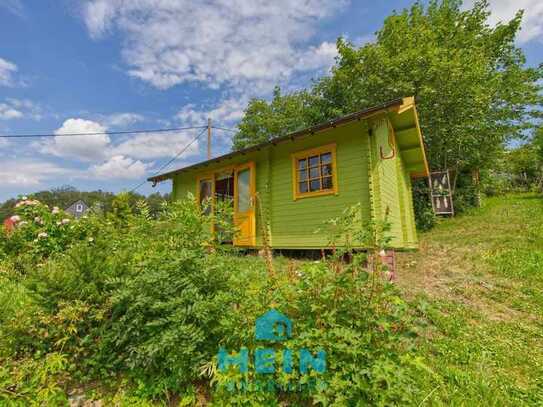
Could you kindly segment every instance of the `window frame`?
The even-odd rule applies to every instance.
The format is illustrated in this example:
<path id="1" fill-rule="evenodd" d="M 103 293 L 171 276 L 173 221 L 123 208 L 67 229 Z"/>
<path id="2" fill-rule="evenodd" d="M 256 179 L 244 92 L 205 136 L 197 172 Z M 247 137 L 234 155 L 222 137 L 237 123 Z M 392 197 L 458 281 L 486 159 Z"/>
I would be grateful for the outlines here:
<path id="1" fill-rule="evenodd" d="M 311 197 L 329 195 L 338 195 L 337 168 L 336 143 L 332 143 L 318 147 L 304 150 L 291 154 L 292 166 L 292 182 L 293 200 Z M 332 175 L 331 176 L 333 185 L 331 189 L 325 189 L 325 190 L 301 192 L 299 190 L 298 167 L 298 160 L 303 159 L 309 159 L 310 156 L 326 154 L 324 153 L 331 153 Z M 322 180 L 322 173 L 319 178 Z"/>
<path id="2" fill-rule="evenodd" d="M 215 209 L 215 176 L 214 172 L 209 172 L 207 173 L 201 174 L 196 177 L 196 200 L 198 208 L 202 209 L 201 200 L 201 181 L 208 181 L 211 183 L 210 208 L 210 213 L 213 213 Z"/>

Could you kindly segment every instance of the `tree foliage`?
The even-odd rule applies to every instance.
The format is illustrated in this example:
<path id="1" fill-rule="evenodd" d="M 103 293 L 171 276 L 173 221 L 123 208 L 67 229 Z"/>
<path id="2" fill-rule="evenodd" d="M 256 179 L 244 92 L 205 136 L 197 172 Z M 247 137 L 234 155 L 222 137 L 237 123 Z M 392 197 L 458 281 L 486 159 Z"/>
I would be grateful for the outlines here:
<path id="1" fill-rule="evenodd" d="M 72 186 L 67 185 L 47 190 L 40 191 L 29 195 L 30 198 L 35 199 L 51 207 L 58 207 L 62 209 L 68 208 L 71 204 L 80 199 L 87 203 L 90 207 L 94 207 L 98 206 L 103 212 L 110 212 L 112 209 L 112 205 L 115 198 L 115 194 L 105 191 L 100 190 L 92 191 L 80 191 Z M 161 195 L 159 192 L 151 194 L 146 197 L 134 192 L 130 192 L 127 196 L 128 201 L 131 208 L 135 208 L 138 201 L 145 200 L 149 206 L 151 213 L 155 216 L 159 211 L 163 203 L 169 199 L 169 194 Z M 14 214 L 14 207 L 18 200 L 15 198 L 7 200 L 0 205 L 0 221 L 3 221 L 5 218 Z"/>
<path id="2" fill-rule="evenodd" d="M 275 87 L 272 99 L 269 103 L 265 100 L 256 98 L 251 100 L 245 112 L 244 118 L 239 125 L 239 131 L 234 138 L 233 147 L 236 150 L 246 147 L 264 142 L 274 137 L 278 137 L 286 134 L 292 131 L 299 130 L 305 127 L 310 123 L 315 123 L 324 118 L 315 103 L 315 96 L 307 91 L 301 91 L 286 95 L 282 95 L 279 87 Z"/>
<path id="3" fill-rule="evenodd" d="M 415 95 L 431 167 L 436 169 L 449 168 L 463 170 L 488 166 L 505 141 L 521 136 L 538 112 L 534 108 L 541 101 L 539 80 L 543 77 L 543 67 L 527 68 L 522 50 L 515 46 L 515 38 L 520 29 L 522 10 L 510 21 L 491 28 L 488 24 L 489 8 L 486 0 L 477 1 L 471 10 L 462 10 L 460 0 L 433 0 L 426 6 L 418 2 L 408 9 L 394 13 L 385 19 L 383 27 L 376 33 L 376 40 L 358 48 L 344 39 L 338 39 L 338 57 L 330 75 L 315 82 L 310 90 L 282 96 L 277 91 L 270 103 L 259 99 L 251 101 L 239 126 L 240 130 L 235 139 L 234 148 L 250 145 L 292 130 L 385 102 L 394 98 Z"/>

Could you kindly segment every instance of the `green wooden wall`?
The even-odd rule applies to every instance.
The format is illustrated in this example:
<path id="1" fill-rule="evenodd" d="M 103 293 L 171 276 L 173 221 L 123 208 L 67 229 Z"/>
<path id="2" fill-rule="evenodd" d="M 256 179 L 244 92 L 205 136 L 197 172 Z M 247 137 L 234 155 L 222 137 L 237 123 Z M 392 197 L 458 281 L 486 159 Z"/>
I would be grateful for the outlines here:
<path id="1" fill-rule="evenodd" d="M 196 177 L 229 166 L 254 161 L 256 165 L 256 189 L 271 229 L 271 243 L 274 248 L 304 249 L 325 247 L 328 243 L 326 235 L 314 233 L 326 220 L 339 216 L 345 208 L 360 203 L 362 219 L 368 219 L 372 216 L 382 218 L 385 208 L 389 206 L 389 219 L 392 223 L 393 247 L 412 247 L 417 242 L 412 207 L 410 176 L 403 171 L 403 164 L 399 154 L 392 160 L 379 160 L 378 145 L 388 138 L 387 125 L 377 125 L 371 138 L 368 133 L 369 125 L 367 120 L 353 122 L 296 140 L 266 147 L 259 151 L 248 153 L 211 165 L 177 174 L 173 180 L 173 195 L 177 200 L 185 197 L 189 192 L 196 196 Z M 338 194 L 302 198 L 294 201 L 292 183 L 292 153 L 324 145 L 336 143 L 336 166 L 338 185 Z M 257 246 L 261 245 L 261 218 L 257 213 Z"/>
<path id="2" fill-rule="evenodd" d="M 360 203 L 363 218 L 370 219 L 370 209 L 368 171 L 368 142 L 367 123 L 363 121 L 353 123 L 313 135 L 293 143 L 280 144 L 272 150 L 271 203 L 271 215 L 272 243 L 274 247 L 297 248 L 316 248 L 325 246 L 328 242 L 327 235 L 314 233 L 326 220 L 340 216 L 345 208 Z M 310 197 L 293 200 L 291 153 L 336 142 L 336 166 L 338 185 L 338 195 L 330 195 Z"/>
<path id="3" fill-rule="evenodd" d="M 370 138 L 370 168 L 372 215 L 377 220 L 387 220 L 390 224 L 389 235 L 391 239 L 390 246 L 398 248 L 415 248 L 417 243 L 411 188 L 411 179 L 405 168 L 400 148 L 387 118 L 383 116 L 372 121 L 372 134 Z M 394 154 L 389 141 L 393 141 L 395 152 Z"/>

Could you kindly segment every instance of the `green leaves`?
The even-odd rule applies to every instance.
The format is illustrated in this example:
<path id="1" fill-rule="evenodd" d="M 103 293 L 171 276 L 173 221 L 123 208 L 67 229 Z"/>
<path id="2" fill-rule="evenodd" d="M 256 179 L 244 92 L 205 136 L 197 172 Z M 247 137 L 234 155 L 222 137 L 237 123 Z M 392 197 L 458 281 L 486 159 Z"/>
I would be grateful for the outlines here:
<path id="1" fill-rule="evenodd" d="M 292 94 L 282 95 L 279 87 L 276 87 L 271 102 L 268 102 L 262 99 L 253 99 L 250 101 L 243 118 L 239 125 L 239 132 L 233 137 L 233 149 L 237 150 L 254 145 L 265 142 L 272 138 L 281 136 L 297 130 L 302 129 L 313 123 L 320 121 L 324 118 L 319 110 L 315 105 L 314 97 L 311 93 L 304 91 L 297 92 Z"/>
<path id="2" fill-rule="evenodd" d="M 542 104 L 541 85 L 543 67 L 526 67 L 524 53 L 514 43 L 523 16 L 520 10 L 511 21 L 491 27 L 487 24 L 489 10 L 487 1 L 476 1 L 472 9 L 463 9 L 459 0 L 433 0 L 427 6 L 419 2 L 386 18 L 374 41 L 358 47 L 341 38 L 337 42 L 338 56 L 331 75 L 317 80 L 309 89 L 285 95 L 277 88 L 271 101 L 255 99 L 250 102 L 234 140 L 234 149 L 256 144 L 295 130 L 400 97 L 415 96 L 431 169 L 451 169 L 464 170 L 489 167 L 503 144 L 511 139 L 522 136 L 522 131 L 534 125 L 532 120 L 540 115 L 537 106 Z"/>

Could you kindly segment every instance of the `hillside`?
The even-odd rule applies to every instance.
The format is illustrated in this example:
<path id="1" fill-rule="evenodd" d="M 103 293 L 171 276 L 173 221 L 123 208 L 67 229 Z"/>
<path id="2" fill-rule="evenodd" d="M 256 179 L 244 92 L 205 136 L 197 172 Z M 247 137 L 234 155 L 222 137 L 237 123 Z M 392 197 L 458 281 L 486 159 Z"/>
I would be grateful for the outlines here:
<path id="1" fill-rule="evenodd" d="M 144 206 L 138 214 L 131 212 L 127 195 L 116 198 L 117 210 L 106 217 L 96 214 L 73 223 L 42 204 L 17 207 L 18 214 L 25 217 L 13 234 L 0 240 L 0 354 L 0 405 L 64 405 L 77 398 L 103 401 L 104 405 L 291 405 L 528 406 L 543 405 L 543 200 L 539 195 L 525 194 L 486 199 L 482 208 L 452 219 L 443 219 L 432 231 L 420 234 L 420 251 L 399 253 L 397 288 L 363 271 L 361 262 L 344 263 L 337 259 L 311 261 L 275 256 L 275 274 L 260 256 L 246 256 L 214 240 L 208 219 L 193 198 L 171 204 L 155 220 Z M 325 349 L 330 369 L 320 373 L 325 387 L 306 392 L 233 392 L 228 383 L 236 384 L 236 370 L 214 370 L 218 347 L 257 349 L 253 327 L 269 308 L 279 309 L 295 321 L 295 334 L 283 344 L 291 348 Z M 271 382 L 282 383 L 284 371 L 274 371 Z M 253 381 L 260 376 L 250 372 L 247 377 Z"/>
<path id="2" fill-rule="evenodd" d="M 435 374 L 434 379 L 422 385 L 427 388 L 426 404 L 481 405 L 541 405 L 543 398 L 543 202 L 540 196 L 527 194 L 486 199 L 482 208 L 457 218 L 443 221 L 433 230 L 420 236 L 421 250 L 414 253 L 402 253 L 399 257 L 399 286 L 416 307 L 422 338 L 419 350 Z"/>

